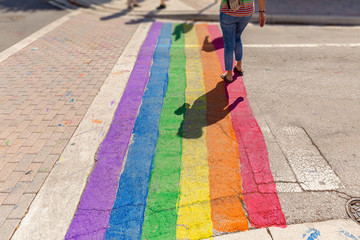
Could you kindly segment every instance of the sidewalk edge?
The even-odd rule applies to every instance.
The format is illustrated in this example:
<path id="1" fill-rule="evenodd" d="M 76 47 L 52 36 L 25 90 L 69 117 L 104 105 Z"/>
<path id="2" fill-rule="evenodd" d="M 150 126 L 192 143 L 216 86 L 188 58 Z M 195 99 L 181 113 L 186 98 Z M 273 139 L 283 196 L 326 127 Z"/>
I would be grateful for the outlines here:
<path id="1" fill-rule="evenodd" d="M 271 14 L 267 14 L 267 23 L 274 24 L 274 23 L 281 24 L 303 24 L 326 25 L 360 25 L 360 17 L 336 16 L 314 15 L 313 16 L 307 15 L 291 15 Z M 161 12 L 132 11 L 127 15 L 132 16 L 150 18 L 160 18 L 180 20 L 207 21 L 219 21 L 219 12 L 212 12 L 200 15 L 198 11 L 183 11 Z M 258 22 L 258 14 L 256 13 L 251 17 L 251 22 Z"/>

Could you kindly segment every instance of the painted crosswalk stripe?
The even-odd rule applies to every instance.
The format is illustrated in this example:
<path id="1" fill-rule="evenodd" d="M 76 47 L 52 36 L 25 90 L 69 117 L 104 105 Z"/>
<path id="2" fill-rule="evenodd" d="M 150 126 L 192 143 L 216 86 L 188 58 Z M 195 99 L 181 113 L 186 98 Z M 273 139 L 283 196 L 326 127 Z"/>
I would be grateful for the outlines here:
<path id="1" fill-rule="evenodd" d="M 153 54 L 161 28 L 161 24 L 155 22 L 151 27 L 147 36 L 141 48 L 133 70 L 116 112 L 108 134 L 102 143 L 99 149 L 96 157 L 97 163 L 88 181 L 87 185 L 80 201 L 78 209 L 65 238 L 69 240 L 78 236 L 93 238 L 103 238 L 108 224 L 110 213 L 114 203 L 119 178 L 135 121 L 142 98 L 142 94 L 148 81 L 150 68 Z M 147 33 L 146 29 L 141 29 Z"/>
<path id="2" fill-rule="evenodd" d="M 222 73 L 222 69 L 213 44 L 211 42 L 207 28 L 207 24 L 199 24 L 195 26 L 199 43 L 204 45 L 198 49 L 201 54 L 203 66 L 206 94 L 207 107 L 206 120 L 207 118 L 206 136 L 208 153 L 209 175 L 212 220 L 214 229 L 220 232 L 232 232 L 248 230 L 249 224 L 243 207 L 242 184 L 239 168 L 240 169 L 239 155 L 236 137 L 230 118 L 230 111 L 241 104 L 242 98 L 240 97 L 233 102 L 229 103 L 226 96 L 227 92 L 227 86 L 223 80 L 219 77 Z"/>
<path id="3" fill-rule="evenodd" d="M 231 119 L 237 138 L 241 167 L 241 171 L 244 200 L 249 220 L 251 225 L 258 228 L 272 226 L 278 226 L 282 227 L 286 226 L 285 218 L 277 195 L 276 188 L 271 171 L 265 141 L 254 116 L 248 99 L 244 83 L 242 78 L 238 76 L 237 80 L 228 86 L 229 102 L 233 102 L 240 96 L 244 99 L 231 113 Z M 218 27 L 214 26 L 209 26 L 209 32 L 212 39 L 220 39 L 220 41 L 213 42 L 219 59 L 222 63 L 223 72 L 225 69 L 223 63 L 224 56 L 222 36 Z"/>
<path id="4" fill-rule="evenodd" d="M 89 180 L 75 217 L 67 235 L 68 239 L 80 236 L 113 239 L 195 239 L 212 237 L 215 232 L 231 232 L 247 230 L 251 226 L 259 228 L 273 226 L 282 227 L 286 225 L 270 168 L 265 142 L 252 111 L 241 76 L 233 84 L 226 84 L 218 77 L 224 69 L 223 60 L 223 45 L 220 31 L 217 25 L 198 24 L 194 25 L 162 23 L 154 22 L 143 45 L 108 134 L 99 149 L 97 157 L 98 162 Z"/>
<path id="5" fill-rule="evenodd" d="M 206 135 L 206 129 L 201 127 L 206 126 L 206 103 L 205 90 L 203 82 L 203 73 L 200 55 L 198 49 L 192 48 L 185 48 L 186 60 L 187 87 L 186 90 L 186 102 L 188 105 L 184 117 L 184 121 L 182 125 L 183 148 L 182 157 L 182 165 L 180 183 L 180 190 L 181 194 L 179 206 L 177 225 L 176 239 L 199 239 L 213 236 L 213 227 L 211 219 L 210 193 L 208 180 L 209 172 L 207 160 Z M 185 39 L 185 44 L 193 44 L 198 42 L 197 37 L 193 25 L 184 25 Z"/>
<path id="6" fill-rule="evenodd" d="M 135 124 L 132 137 L 132 143 L 129 147 L 124 170 L 120 177 L 119 184 L 113 208 L 110 216 L 108 229 L 105 235 L 105 239 L 139 239 L 141 236 L 141 232 L 146 204 L 146 200 L 148 192 L 148 187 L 153 157 L 155 153 L 156 145 L 159 132 L 159 120 L 167 87 L 168 78 L 169 56 L 171 41 L 171 35 L 172 25 L 169 23 L 164 23 L 162 27 L 157 46 L 154 53 L 149 81 L 145 92 L 142 99 L 142 103 Z M 162 25 L 159 22 L 153 24 Z"/>
<path id="7" fill-rule="evenodd" d="M 181 107 L 185 101 L 186 76 L 184 43 L 183 24 L 176 24 L 173 28 L 173 35 L 170 53 L 169 78 L 168 87 L 160 119 L 159 128 L 159 137 L 153 162 L 153 166 L 150 180 L 148 197 L 142 233 L 142 239 L 176 239 L 177 208 L 180 186 L 179 187 L 181 165 L 182 143 L 182 139 L 179 135 L 179 128 L 181 128 L 181 123 L 183 119 L 182 110 L 185 109 Z"/>
<path id="8" fill-rule="evenodd" d="M 294 126 L 289 126 L 276 131 L 276 138 L 279 144 L 287 158 L 291 167 L 293 170 L 302 188 L 307 191 L 318 191 L 335 190 L 342 187 L 340 179 L 335 173 L 324 157 L 321 154 L 317 148 L 316 148 L 307 134 L 302 128 Z"/>

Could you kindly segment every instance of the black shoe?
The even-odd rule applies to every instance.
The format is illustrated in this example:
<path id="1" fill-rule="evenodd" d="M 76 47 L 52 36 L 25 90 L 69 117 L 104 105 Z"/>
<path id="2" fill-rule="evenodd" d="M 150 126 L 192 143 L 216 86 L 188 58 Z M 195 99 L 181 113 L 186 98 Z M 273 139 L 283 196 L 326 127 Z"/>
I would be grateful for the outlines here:
<path id="1" fill-rule="evenodd" d="M 243 70 L 238 70 L 238 69 L 235 65 L 233 71 L 241 76 L 243 76 L 244 72 Z"/>
<path id="2" fill-rule="evenodd" d="M 228 83 L 232 83 L 234 80 L 233 79 L 229 80 L 226 75 L 227 74 L 223 74 L 219 76 L 224 80 L 224 81 Z"/>
<path id="3" fill-rule="evenodd" d="M 133 4 L 133 7 L 140 7 L 140 5 L 138 4 Z"/>
<path id="4" fill-rule="evenodd" d="M 164 9 L 166 8 L 166 5 L 162 5 L 162 4 L 156 8 L 159 10 Z"/>

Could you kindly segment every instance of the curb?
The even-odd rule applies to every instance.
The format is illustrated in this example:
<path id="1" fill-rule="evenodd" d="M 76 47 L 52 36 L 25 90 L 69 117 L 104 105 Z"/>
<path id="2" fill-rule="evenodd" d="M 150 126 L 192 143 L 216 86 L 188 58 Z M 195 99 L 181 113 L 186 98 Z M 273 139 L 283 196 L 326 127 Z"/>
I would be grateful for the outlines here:
<path id="1" fill-rule="evenodd" d="M 49 3 L 49 4 L 63 10 L 74 10 L 78 9 L 78 7 L 70 3 L 66 0 L 51 0 L 47 2 Z"/>
<path id="2" fill-rule="evenodd" d="M 334 25 L 355 26 L 360 25 L 360 16 L 339 16 L 317 15 L 298 15 L 276 14 L 267 14 L 267 24 L 297 24 L 320 25 Z M 210 11 L 203 13 L 197 10 L 186 10 L 188 11 L 178 10 L 174 11 L 170 10 L 160 11 L 155 9 L 152 11 L 139 10 L 131 11 L 126 15 L 134 17 L 141 17 L 153 19 L 165 19 L 189 21 L 219 21 L 219 11 Z M 86 0 L 50 0 L 48 3 L 60 8 L 75 8 L 80 7 L 102 11 L 102 10 L 123 11 L 125 9 L 112 6 L 108 4 L 96 4 Z M 254 23 L 258 23 L 258 14 L 255 13 L 250 21 Z"/>
<path id="3" fill-rule="evenodd" d="M 272 24 L 299 24 L 322 25 L 360 25 L 360 17 L 335 16 L 313 15 L 315 16 L 301 15 L 291 15 L 271 14 L 267 14 L 267 23 Z M 136 11 L 132 11 L 127 15 L 139 17 L 142 16 L 145 18 L 170 19 L 177 20 L 209 21 L 219 21 L 219 13 L 217 12 L 210 13 L 204 14 L 199 14 L 198 11 L 178 11 L 156 12 Z M 252 18 L 251 17 L 251 22 L 258 23 L 258 14 L 254 14 Z"/>

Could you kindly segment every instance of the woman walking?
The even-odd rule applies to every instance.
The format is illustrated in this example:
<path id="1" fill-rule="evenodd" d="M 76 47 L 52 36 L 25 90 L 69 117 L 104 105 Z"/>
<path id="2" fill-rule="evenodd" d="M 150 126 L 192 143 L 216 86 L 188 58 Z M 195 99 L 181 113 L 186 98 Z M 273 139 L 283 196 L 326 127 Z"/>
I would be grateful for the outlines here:
<path id="1" fill-rule="evenodd" d="M 242 62 L 243 52 L 243 48 L 242 44 L 241 35 L 243 31 L 246 27 L 255 9 L 254 4 L 254 0 L 239 0 L 241 4 L 239 10 L 231 10 L 227 1 L 233 1 L 231 0 L 222 0 L 220 8 L 220 23 L 223 34 L 224 46 L 224 56 L 225 68 L 226 72 L 220 76 L 225 81 L 229 83 L 233 81 L 232 72 L 233 71 L 241 76 L 243 75 Z M 265 8 L 265 0 L 258 0 L 259 4 L 259 19 L 260 27 L 264 26 L 266 21 Z M 235 52 L 236 67 L 235 65 L 233 69 L 233 57 Z"/>

